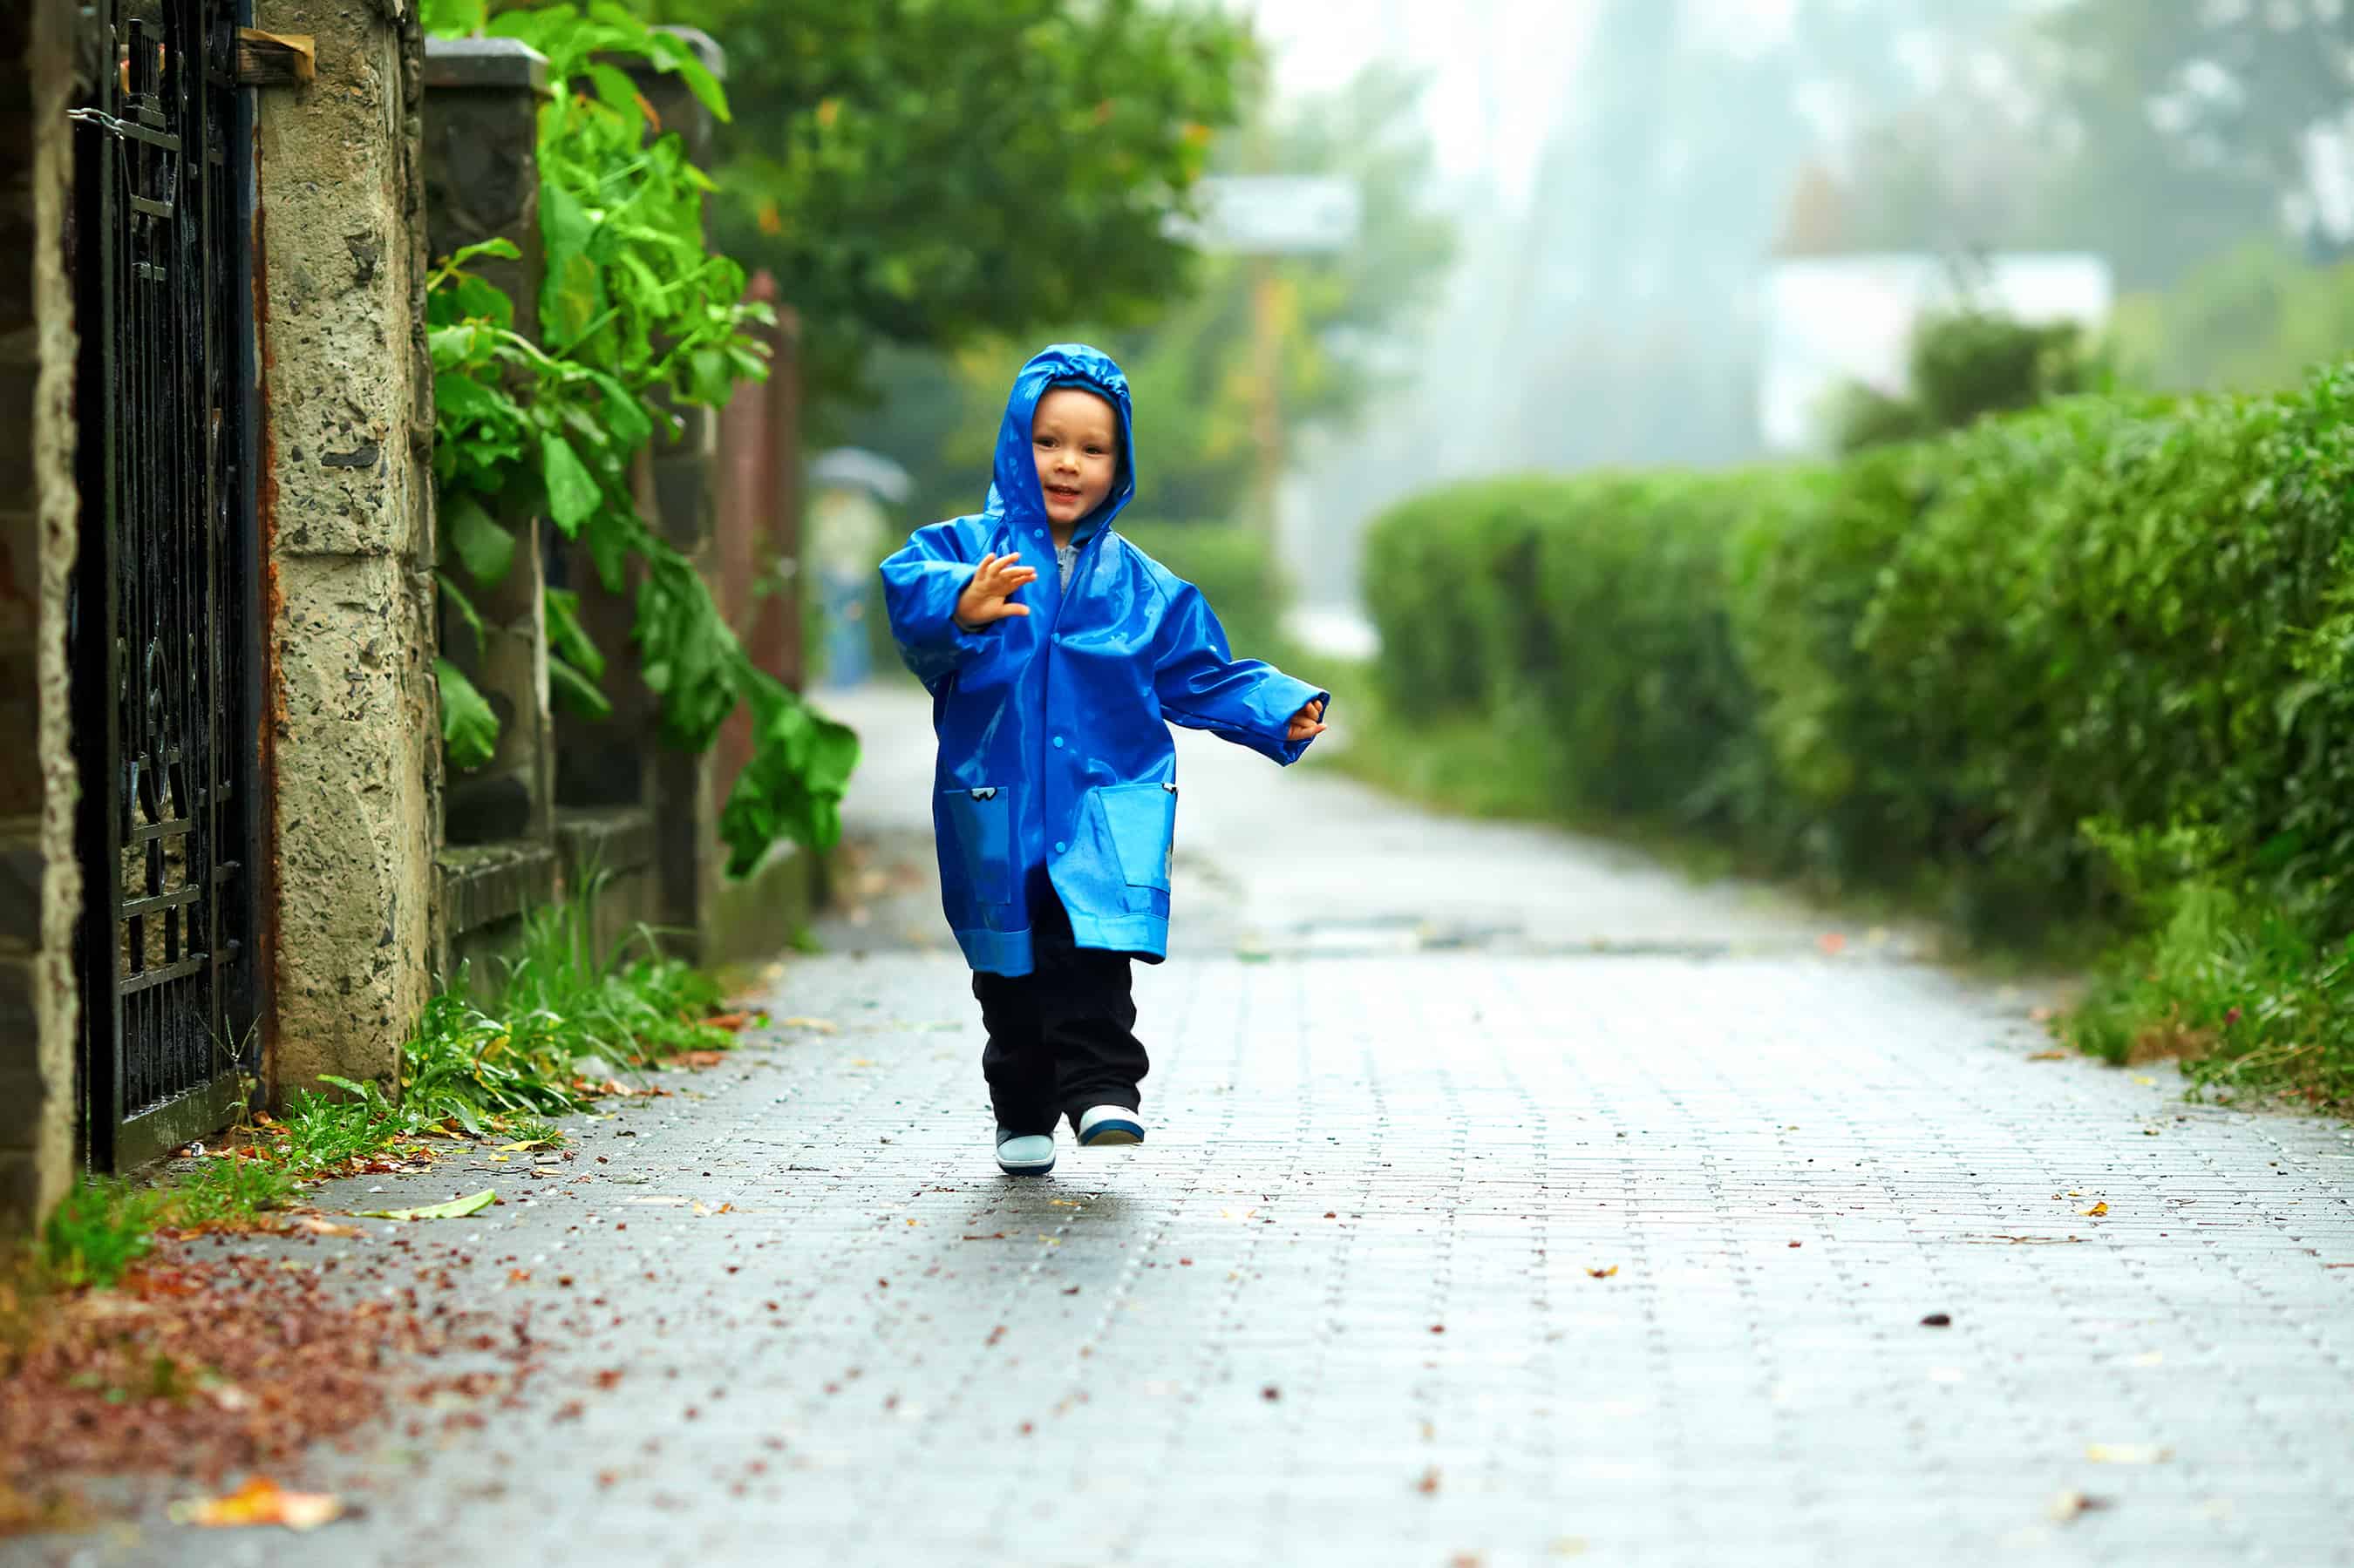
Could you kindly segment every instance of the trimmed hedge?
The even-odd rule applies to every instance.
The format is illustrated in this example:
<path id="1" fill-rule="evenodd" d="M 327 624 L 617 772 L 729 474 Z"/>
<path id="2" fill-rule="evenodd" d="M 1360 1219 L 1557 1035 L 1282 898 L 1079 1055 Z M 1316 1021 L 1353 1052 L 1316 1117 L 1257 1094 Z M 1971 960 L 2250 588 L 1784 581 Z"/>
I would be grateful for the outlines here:
<path id="1" fill-rule="evenodd" d="M 1872 450 L 1840 462 L 1715 474 L 1622 473 L 1482 482 L 1415 498 L 1376 522 L 1366 549 L 1366 599 L 1383 637 L 1381 686 L 1405 719 L 1476 708 L 1502 720 L 1541 718 L 1564 815 L 1630 814 L 1718 836 L 1774 866 L 1840 887 L 1936 888 L 1967 930 L 2024 941 L 2062 925 L 2123 933 L 2165 921 L 2185 888 L 2252 890 L 2340 954 L 2354 904 L 2354 365 L 2276 397 L 2067 398 L 1929 442 Z"/>

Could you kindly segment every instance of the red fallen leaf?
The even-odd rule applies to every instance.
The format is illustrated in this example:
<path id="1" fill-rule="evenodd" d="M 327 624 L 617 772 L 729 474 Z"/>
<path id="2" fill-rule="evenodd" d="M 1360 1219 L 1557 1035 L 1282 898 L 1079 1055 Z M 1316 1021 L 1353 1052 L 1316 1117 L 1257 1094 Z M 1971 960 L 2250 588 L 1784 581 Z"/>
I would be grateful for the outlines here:
<path id="1" fill-rule="evenodd" d="M 1440 1484 L 1440 1473 L 1437 1467 L 1429 1467 L 1416 1484 L 1419 1491 L 1426 1495 L 1434 1495 L 1438 1491 Z"/>
<path id="2" fill-rule="evenodd" d="M 729 1053 L 716 1050 L 694 1050 L 682 1053 L 674 1058 L 675 1062 L 687 1067 L 700 1069 L 715 1067 L 725 1064 L 729 1058 Z"/>
<path id="3" fill-rule="evenodd" d="M 581 1419 L 585 1413 L 585 1405 L 580 1400 L 567 1401 L 551 1417 L 554 1422 L 560 1423 Z"/>
<path id="4" fill-rule="evenodd" d="M 992 1329 L 985 1342 L 989 1346 L 994 1346 L 1001 1341 L 1006 1330 L 1004 1325 L 998 1325 Z"/>
<path id="5" fill-rule="evenodd" d="M 623 1370 L 616 1368 L 609 1368 L 597 1372 L 595 1379 L 598 1387 L 609 1390 L 618 1385 L 624 1376 Z"/>
<path id="6" fill-rule="evenodd" d="M 1444 1334 L 1446 1330 L 1444 1324 L 1433 1324 L 1428 1330 L 1435 1335 Z"/>
<path id="7" fill-rule="evenodd" d="M 1796 1249 L 1801 1247 L 1803 1244 L 1799 1241 L 1796 1240 L 1792 1240 L 1787 1245 L 1789 1248 Z"/>
<path id="8" fill-rule="evenodd" d="M 1818 947 L 1824 954 L 1835 956 L 1844 950 L 1848 944 L 1848 940 L 1844 934 L 1837 932 L 1826 932 L 1818 938 Z"/>
<path id="9" fill-rule="evenodd" d="M 515 1266 L 508 1271 L 508 1280 L 510 1284 L 520 1284 L 528 1282 L 532 1278 L 531 1270 Z"/>
<path id="10" fill-rule="evenodd" d="M 1270 1403 L 1278 1402 L 1281 1398 L 1279 1390 L 1277 1386 L 1269 1384 L 1262 1389 L 1262 1399 Z"/>
<path id="11" fill-rule="evenodd" d="M 1193 1260 L 1189 1257 L 1181 1257 L 1179 1261 L 1182 1266 L 1193 1266 Z"/>
<path id="12" fill-rule="evenodd" d="M 701 1027 L 718 1029 L 732 1032 L 740 1031 L 749 1023 L 752 1015 L 746 1012 L 739 1011 L 712 1016 L 702 1021 Z"/>

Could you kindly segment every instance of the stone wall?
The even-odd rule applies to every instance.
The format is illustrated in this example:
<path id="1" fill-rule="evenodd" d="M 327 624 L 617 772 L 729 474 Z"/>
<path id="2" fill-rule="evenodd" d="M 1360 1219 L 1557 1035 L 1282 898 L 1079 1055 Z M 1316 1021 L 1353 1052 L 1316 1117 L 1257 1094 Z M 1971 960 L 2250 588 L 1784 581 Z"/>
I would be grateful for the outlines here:
<path id="1" fill-rule="evenodd" d="M 70 957 L 81 885 L 72 845 L 76 788 L 70 755 L 64 634 L 67 577 L 75 546 L 74 429 L 71 402 L 76 347 L 62 245 L 72 172 L 68 119 L 70 0 L 35 0 L 0 9 L 0 1231 L 27 1224 L 65 1191 L 74 1171 L 76 991 Z"/>
<path id="2" fill-rule="evenodd" d="M 382 0 L 256 0 L 255 26 L 316 38 L 316 80 L 260 92 L 256 110 L 261 273 L 258 300 L 265 414 L 260 526 L 270 552 L 269 734 L 274 779 L 268 946 L 274 956 L 274 1016 L 266 1037 L 273 1093 L 313 1083 L 323 1071 L 395 1085 L 400 1044 L 429 993 L 440 766 L 434 688 L 430 373 L 422 338 L 425 221 L 419 148 L 423 48 L 411 7 Z"/>

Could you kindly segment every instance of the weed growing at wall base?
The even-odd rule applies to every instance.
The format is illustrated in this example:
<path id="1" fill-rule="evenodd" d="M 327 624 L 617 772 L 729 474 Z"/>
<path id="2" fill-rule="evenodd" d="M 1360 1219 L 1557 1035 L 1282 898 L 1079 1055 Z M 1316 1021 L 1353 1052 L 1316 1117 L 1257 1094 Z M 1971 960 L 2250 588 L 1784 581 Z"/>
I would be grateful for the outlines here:
<path id="1" fill-rule="evenodd" d="M 249 1225 L 320 1181 L 368 1170 L 416 1166 L 483 1138 L 552 1144 L 562 1137 L 549 1118 L 579 1112 L 609 1094 L 638 1092 L 646 1072 L 684 1053 L 733 1046 L 741 1017 L 719 1014 L 724 994 L 714 977 L 662 951 L 656 932 L 642 927 L 610 953 L 599 953 L 594 939 L 595 880 L 582 897 L 528 914 L 521 944 L 478 995 L 469 977 L 429 1003 L 403 1051 L 401 1095 L 396 1100 L 378 1084 L 328 1077 L 333 1093 L 294 1092 L 283 1118 L 257 1115 L 157 1183 L 98 1177 L 83 1181 L 56 1211 L 39 1236 L 32 1261 L 37 1283 L 55 1288 L 106 1287 L 151 1250 L 157 1232 Z"/>

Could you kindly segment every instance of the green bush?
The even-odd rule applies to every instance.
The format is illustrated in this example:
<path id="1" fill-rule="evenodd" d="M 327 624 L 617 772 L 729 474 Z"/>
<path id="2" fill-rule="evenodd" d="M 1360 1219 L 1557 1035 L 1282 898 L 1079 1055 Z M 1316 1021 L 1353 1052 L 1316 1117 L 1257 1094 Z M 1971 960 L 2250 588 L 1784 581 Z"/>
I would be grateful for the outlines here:
<path id="1" fill-rule="evenodd" d="M 1616 473 L 1486 482 L 1416 497 L 1378 521 L 1367 544 L 1366 599 L 1383 638 L 1378 685 L 1401 718 L 1458 720 L 1467 712 L 1537 734 L 1564 817 L 1614 816 L 1706 832 L 1759 861 L 1835 888 L 1928 895 L 1966 931 L 2020 947 L 2086 931 L 2119 943 L 2084 1040 L 2114 1054 L 2170 1016 L 2221 1073 L 2241 1060 L 2296 1062 L 2300 1082 L 2354 1085 L 2354 1039 L 2329 1044 L 2327 1000 L 2348 988 L 2354 886 L 2341 870 L 2354 852 L 2354 397 L 2352 366 L 2280 396 L 2188 400 L 2078 397 L 1832 463 L 1718 475 Z"/>
<path id="2" fill-rule="evenodd" d="M 1288 599 L 1271 568 L 1269 542 L 1262 533 L 1247 527 L 1204 523 L 1130 522 L 1123 518 L 1114 528 L 1179 577 L 1201 589 L 1225 630 L 1235 655 L 1274 661 Z"/>

